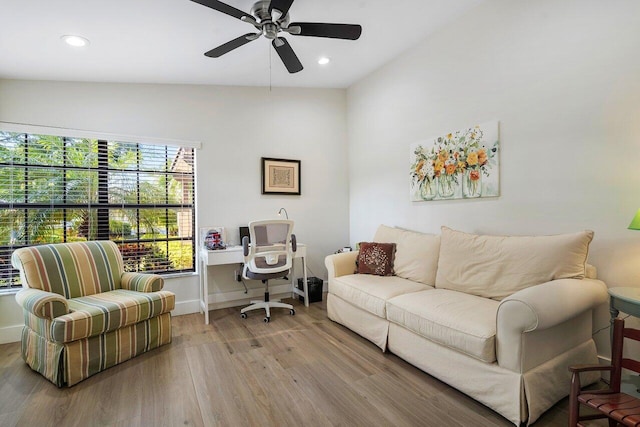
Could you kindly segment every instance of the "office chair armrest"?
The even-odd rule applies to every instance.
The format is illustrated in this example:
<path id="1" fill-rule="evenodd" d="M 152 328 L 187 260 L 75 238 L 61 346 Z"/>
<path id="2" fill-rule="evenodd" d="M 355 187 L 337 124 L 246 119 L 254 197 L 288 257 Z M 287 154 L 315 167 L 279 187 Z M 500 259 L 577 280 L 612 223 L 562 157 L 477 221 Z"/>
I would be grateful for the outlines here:
<path id="1" fill-rule="evenodd" d="M 141 292 L 153 292 L 163 290 L 164 281 L 163 277 L 156 274 L 132 272 L 124 272 L 121 277 L 121 288 Z"/>
<path id="2" fill-rule="evenodd" d="M 294 252 L 294 254 L 297 250 L 297 240 L 295 234 L 292 234 L 291 237 L 291 242 L 292 252 Z"/>
<path id="3" fill-rule="evenodd" d="M 17 303 L 25 310 L 40 318 L 51 320 L 59 316 L 64 315 L 69 313 L 69 309 L 67 301 L 62 295 L 41 290 L 27 288 L 19 291 L 15 296 Z"/>
<path id="4" fill-rule="evenodd" d="M 244 236 L 242 240 L 243 252 L 244 257 L 247 257 L 249 254 L 249 237 L 245 236 Z"/>

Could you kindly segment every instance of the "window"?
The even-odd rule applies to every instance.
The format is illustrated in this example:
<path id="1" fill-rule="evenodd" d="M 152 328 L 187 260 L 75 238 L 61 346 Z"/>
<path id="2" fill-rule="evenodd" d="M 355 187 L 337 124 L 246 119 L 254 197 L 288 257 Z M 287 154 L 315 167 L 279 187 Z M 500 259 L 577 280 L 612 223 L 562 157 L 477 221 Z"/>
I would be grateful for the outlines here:
<path id="1" fill-rule="evenodd" d="M 16 248 L 38 244 L 108 239 L 118 243 L 125 262 L 125 270 L 161 273 L 194 272 L 195 243 L 193 231 L 195 227 L 194 183 L 194 149 L 190 147 L 123 142 L 103 139 L 78 138 L 0 131 L 0 291 L 20 286 L 20 280 L 10 261 L 11 254 Z"/>

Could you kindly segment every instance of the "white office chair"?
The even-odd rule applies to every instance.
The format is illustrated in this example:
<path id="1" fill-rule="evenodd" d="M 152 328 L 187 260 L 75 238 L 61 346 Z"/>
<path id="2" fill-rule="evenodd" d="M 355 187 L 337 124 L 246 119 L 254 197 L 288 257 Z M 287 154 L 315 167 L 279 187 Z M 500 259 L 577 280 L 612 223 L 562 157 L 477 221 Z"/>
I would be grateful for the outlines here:
<path id="1" fill-rule="evenodd" d="M 246 319 L 248 311 L 262 309 L 266 311 L 265 323 L 270 322 L 270 308 L 288 308 L 291 315 L 296 314 L 292 304 L 287 304 L 276 301 L 269 301 L 269 279 L 285 278 L 290 272 L 293 265 L 293 259 L 296 248 L 296 237 L 292 234 L 293 226 L 293 221 L 287 220 L 262 220 L 249 222 L 249 236 L 251 241 L 245 236 L 242 241 L 244 254 L 244 261 L 243 275 L 244 279 L 261 280 L 265 285 L 264 301 L 251 301 L 251 305 L 241 309 L 241 317 Z"/>

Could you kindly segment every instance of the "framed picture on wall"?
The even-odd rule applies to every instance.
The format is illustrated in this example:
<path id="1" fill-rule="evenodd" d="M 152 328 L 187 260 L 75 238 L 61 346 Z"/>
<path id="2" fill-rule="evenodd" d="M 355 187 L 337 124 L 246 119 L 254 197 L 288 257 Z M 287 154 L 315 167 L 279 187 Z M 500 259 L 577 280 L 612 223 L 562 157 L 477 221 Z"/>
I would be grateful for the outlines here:
<path id="1" fill-rule="evenodd" d="M 300 174 L 301 164 L 300 160 L 279 159 L 263 157 L 261 160 L 262 164 L 262 194 L 301 195 L 301 176 Z"/>

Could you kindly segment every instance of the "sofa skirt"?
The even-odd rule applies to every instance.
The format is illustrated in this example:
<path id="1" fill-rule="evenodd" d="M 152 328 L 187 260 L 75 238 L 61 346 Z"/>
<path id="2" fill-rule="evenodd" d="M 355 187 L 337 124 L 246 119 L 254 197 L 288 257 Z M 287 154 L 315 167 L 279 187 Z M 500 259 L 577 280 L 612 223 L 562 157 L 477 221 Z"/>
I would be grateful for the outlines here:
<path id="1" fill-rule="evenodd" d="M 357 307 L 337 296 L 331 293 L 327 293 L 327 314 L 329 319 L 342 325 L 348 328 L 377 345 L 383 352 L 386 351 L 389 325 L 389 321 L 374 314 Z"/>
<path id="2" fill-rule="evenodd" d="M 494 410 L 516 425 L 527 425 L 536 421 L 544 412 L 569 393 L 570 379 L 569 364 L 593 363 L 596 358 L 595 342 L 589 340 L 524 373 L 515 372 L 501 367 L 496 363 L 487 363 L 435 343 L 391 322 L 389 328 L 388 347 L 390 351 L 422 370 L 459 390 Z M 584 376 L 584 385 L 597 381 L 600 373 L 595 372 Z"/>
<path id="3" fill-rule="evenodd" d="M 27 326 L 22 329 L 22 357 L 31 368 L 59 387 L 66 386 L 70 387 L 91 376 L 143 353 L 171 342 L 172 333 L 171 328 L 171 313 L 165 313 L 156 317 L 100 335 L 82 339 L 68 343 L 62 344 L 48 340 Z"/>

